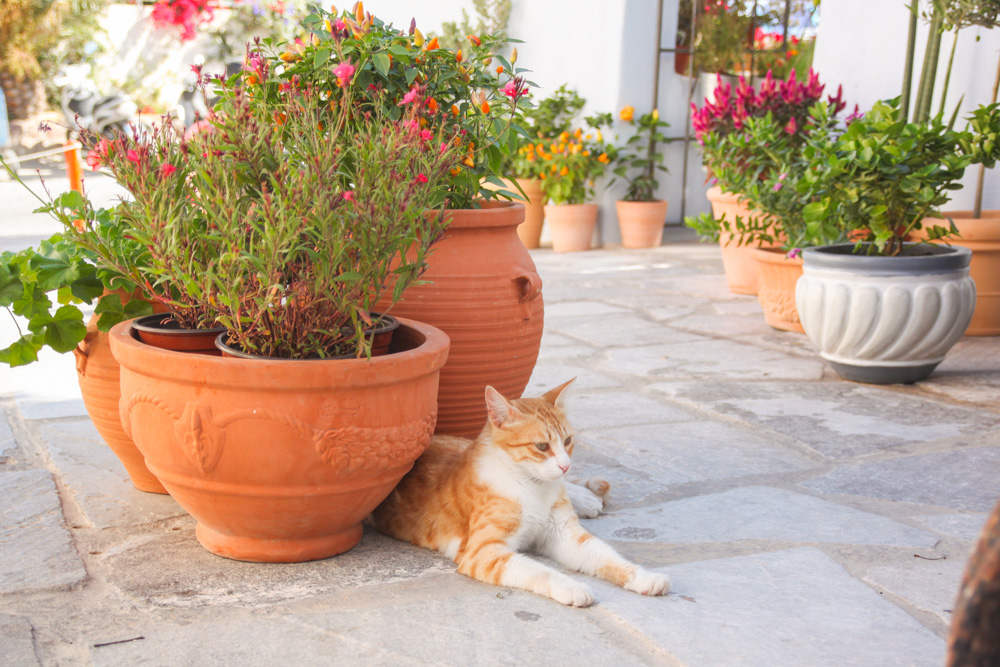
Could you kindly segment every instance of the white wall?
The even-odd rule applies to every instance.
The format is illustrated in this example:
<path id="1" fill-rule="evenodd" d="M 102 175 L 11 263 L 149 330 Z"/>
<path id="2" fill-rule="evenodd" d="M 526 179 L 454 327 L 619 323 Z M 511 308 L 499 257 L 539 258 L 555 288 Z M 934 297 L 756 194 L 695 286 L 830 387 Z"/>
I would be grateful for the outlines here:
<path id="1" fill-rule="evenodd" d="M 904 0 L 838 0 L 823 3 L 821 23 L 813 65 L 830 90 L 835 90 L 838 82 L 844 85 L 844 98 L 852 105 L 857 102 L 863 111 L 878 100 L 900 95 L 904 66 L 908 24 L 908 16 Z M 985 30 L 975 26 L 961 31 L 946 102 L 946 117 L 950 115 L 963 94 L 960 118 L 979 105 L 989 103 L 1000 50 L 1000 29 Z M 954 194 L 949 209 L 971 209 L 979 167 L 967 169 L 963 182 L 964 188 Z M 984 193 L 984 209 L 1000 209 L 1000 177 L 996 170 L 987 171 Z M 937 76 L 933 111 L 937 113 L 948 55 L 952 44 L 951 33 L 943 37 L 939 71 Z M 914 77 L 918 77 L 928 30 L 927 25 L 921 20 L 918 27 Z"/>

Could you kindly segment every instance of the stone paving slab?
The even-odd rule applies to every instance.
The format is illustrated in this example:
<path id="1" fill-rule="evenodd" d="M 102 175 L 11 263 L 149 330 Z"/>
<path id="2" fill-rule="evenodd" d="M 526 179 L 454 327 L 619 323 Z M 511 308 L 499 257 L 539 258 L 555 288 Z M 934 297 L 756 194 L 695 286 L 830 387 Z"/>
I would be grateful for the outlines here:
<path id="1" fill-rule="evenodd" d="M 593 318 L 568 318 L 556 320 L 547 324 L 549 328 L 559 333 L 582 340 L 598 347 L 646 345 L 660 343 L 681 343 L 700 340 L 699 336 L 666 327 L 631 314 Z"/>
<path id="2" fill-rule="evenodd" d="M 952 514 L 921 516 L 915 516 L 911 518 L 931 529 L 952 537 L 973 541 L 977 539 L 985 526 L 988 517 L 988 513 L 970 513 L 966 514 Z"/>
<path id="3" fill-rule="evenodd" d="M 826 494 L 846 494 L 974 511 L 987 512 L 992 509 L 1000 498 L 1000 446 L 987 447 L 972 447 L 953 451 L 911 456 L 882 461 L 862 463 L 840 467 L 824 475 L 802 483 L 804 487 Z"/>
<path id="4" fill-rule="evenodd" d="M 849 575 L 842 567 L 815 548 L 798 548 L 779 552 L 677 565 L 663 570 L 671 576 L 674 594 L 665 599 L 638 598 L 600 582 L 595 587 L 604 607 L 660 646 L 668 646 L 681 662 L 692 667 L 802 665 L 840 667 L 847 665 L 938 667 L 944 661 L 945 643 L 910 616 Z"/>
<path id="5" fill-rule="evenodd" d="M 622 383 L 603 374 L 575 365 L 552 362 L 536 366 L 523 395 L 527 396 L 538 396 L 576 377 L 576 379 L 571 388 L 574 394 L 589 389 L 604 389 L 621 387 Z"/>
<path id="6" fill-rule="evenodd" d="M 936 614 L 944 623 L 951 623 L 952 611 L 965 567 L 967 553 L 956 553 L 943 560 L 926 560 L 914 557 L 904 558 L 899 564 L 871 567 L 863 580 L 903 599 L 916 608 Z"/>
<path id="7" fill-rule="evenodd" d="M 884 517 L 842 506 L 814 497 L 777 488 L 751 486 L 639 508 L 624 509 L 586 522 L 587 528 L 599 536 L 611 540 L 663 543 L 724 543 L 745 540 L 762 540 L 785 543 L 832 543 L 927 547 L 934 546 L 939 539 L 933 534 L 910 527 Z"/>
<path id="8" fill-rule="evenodd" d="M 100 529 L 117 526 L 130 526 L 160 521 L 187 514 L 169 495 L 141 492 L 133 486 L 123 465 L 101 438 L 89 419 L 80 420 L 48 422 L 40 426 L 39 433 L 64 483 L 93 526 Z"/>
<path id="9" fill-rule="evenodd" d="M 763 474 L 782 473 L 813 468 L 817 463 L 806 455 L 775 443 L 773 439 L 765 438 L 739 429 L 729 424 L 705 420 L 587 430 L 587 437 L 597 443 L 595 447 L 631 469 L 644 471 L 666 486 L 693 482 Z"/>
<path id="10" fill-rule="evenodd" d="M 41 470 L 0 472 L 0 542 L 0 594 L 61 590 L 65 590 L 81 583 L 86 579 L 87 573 L 74 547 L 72 538 L 66 527 L 55 485 L 49 472 Z"/>
<path id="11" fill-rule="evenodd" d="M 692 420 L 692 414 L 685 410 L 648 397 L 638 396 L 634 392 L 613 390 L 608 392 L 577 393 L 567 402 L 566 412 L 572 426 L 577 429 L 601 428 L 646 423 L 663 423 Z"/>
<path id="12" fill-rule="evenodd" d="M 617 317 L 629 311 L 625 308 L 594 301 L 573 301 L 554 304 L 547 306 L 544 313 L 546 320 L 550 322 L 555 319 L 560 318 L 587 316 L 585 317 L 600 316 Z"/>
<path id="13" fill-rule="evenodd" d="M 817 383 L 764 382 L 751 384 L 732 382 L 662 383 L 650 387 L 677 399 L 765 426 L 785 435 L 802 441 L 825 456 L 835 459 L 844 459 L 895 449 L 916 443 L 931 442 L 989 431 L 997 427 L 1000 417 L 994 413 L 946 405 L 915 395 L 839 381 Z"/>
<path id="14" fill-rule="evenodd" d="M 39 362 L 14 368 L 5 368 L 0 377 L 0 394 L 18 394 L 18 407 L 23 418 L 30 420 L 72 417 L 88 417 L 80 394 L 73 354 L 60 355 L 44 348 L 39 354 Z M 2 340 L 15 340 L 17 336 L 14 332 L 0 325 Z"/>
<path id="15" fill-rule="evenodd" d="M 0 422 L 0 464 L 16 461 L 20 454 L 18 446 L 9 424 Z"/>
<path id="16" fill-rule="evenodd" d="M 719 379 L 724 381 L 781 379 L 794 380 L 817 380 L 823 376 L 823 362 L 817 359 L 799 358 L 733 341 L 701 339 L 697 341 L 609 350 L 602 366 L 610 370 L 629 373 L 654 380 L 663 380 L 679 378 L 696 378 L 699 386 Z"/>
<path id="17" fill-rule="evenodd" d="M 36 667 L 40 664 L 35 654 L 32 636 L 32 626 L 26 618 L 5 614 L 0 614 L 0 665 L 7 667 Z"/>

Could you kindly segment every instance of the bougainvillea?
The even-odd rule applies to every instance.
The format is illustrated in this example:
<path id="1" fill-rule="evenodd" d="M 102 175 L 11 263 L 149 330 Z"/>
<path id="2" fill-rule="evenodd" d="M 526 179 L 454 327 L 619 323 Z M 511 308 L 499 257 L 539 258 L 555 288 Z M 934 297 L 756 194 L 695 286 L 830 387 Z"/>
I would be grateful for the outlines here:
<path id="1" fill-rule="evenodd" d="M 181 38 L 183 42 L 194 38 L 197 25 L 209 22 L 213 17 L 213 9 L 209 0 L 158 0 L 155 4 L 151 15 L 155 25 L 159 27 L 166 26 L 178 26 L 182 27 Z"/>

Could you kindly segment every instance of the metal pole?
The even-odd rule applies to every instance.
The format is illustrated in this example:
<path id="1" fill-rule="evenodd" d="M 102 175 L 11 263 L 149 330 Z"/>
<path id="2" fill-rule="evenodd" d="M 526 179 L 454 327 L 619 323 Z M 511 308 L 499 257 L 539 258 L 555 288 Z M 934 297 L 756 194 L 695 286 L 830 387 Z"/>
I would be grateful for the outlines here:
<path id="1" fill-rule="evenodd" d="M 691 74 L 689 83 L 685 119 L 683 160 L 682 165 L 682 188 L 680 210 L 680 218 L 682 226 L 686 213 L 686 200 L 688 180 L 688 163 L 691 146 L 691 134 L 690 130 L 691 118 L 691 104 L 697 79 L 698 72 L 694 47 L 694 37 L 697 33 L 697 0 L 691 2 L 691 49 L 690 70 Z M 663 0 L 660 0 L 661 9 Z"/>

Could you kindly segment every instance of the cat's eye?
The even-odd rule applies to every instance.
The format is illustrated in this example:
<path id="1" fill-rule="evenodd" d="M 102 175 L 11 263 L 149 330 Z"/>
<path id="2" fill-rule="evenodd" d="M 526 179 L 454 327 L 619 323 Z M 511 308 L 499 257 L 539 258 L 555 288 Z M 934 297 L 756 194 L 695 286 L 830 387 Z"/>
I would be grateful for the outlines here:
<path id="1" fill-rule="evenodd" d="M 573 439 L 572 435 L 566 437 L 564 441 L 564 445 L 565 447 L 569 447 L 572 443 Z"/>
<path id="2" fill-rule="evenodd" d="M 539 442 L 535 444 L 535 445 L 538 450 L 543 452 L 548 450 L 550 445 L 546 442 Z"/>

